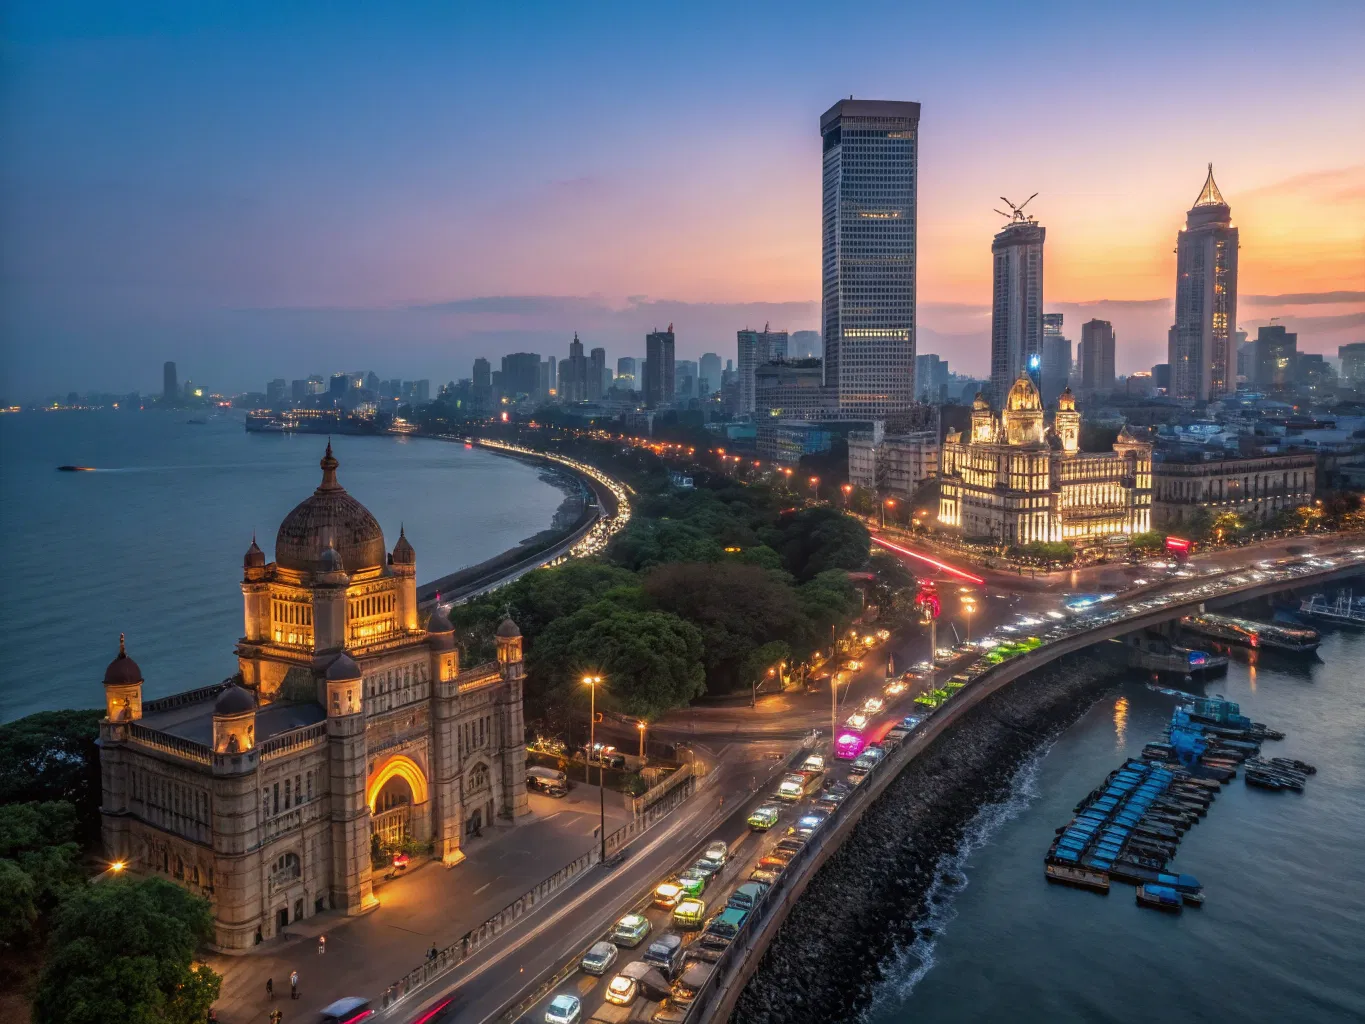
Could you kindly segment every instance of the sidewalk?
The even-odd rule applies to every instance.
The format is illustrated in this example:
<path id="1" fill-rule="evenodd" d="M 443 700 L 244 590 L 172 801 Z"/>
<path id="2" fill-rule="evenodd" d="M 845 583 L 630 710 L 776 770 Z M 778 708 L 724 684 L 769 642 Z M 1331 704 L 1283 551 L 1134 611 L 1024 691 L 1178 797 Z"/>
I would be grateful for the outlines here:
<path id="1" fill-rule="evenodd" d="M 216 1008 L 220 1024 L 265 1024 L 272 1008 L 283 1010 L 285 1024 L 313 1024 L 321 1008 L 344 995 L 358 995 L 378 999 L 387 986 L 421 961 L 432 945 L 444 947 L 484 921 L 534 885 L 594 846 L 599 814 L 597 787 L 576 785 L 567 797 L 557 800 L 537 794 L 530 795 L 532 813 L 514 824 L 499 824 L 467 842 L 465 862 L 447 870 L 431 860 L 376 888 L 381 907 L 364 917 L 350 918 L 331 911 L 291 925 L 284 936 L 260 945 L 244 956 L 211 956 L 207 962 L 224 977 Z M 606 802 L 607 829 L 609 833 L 630 819 L 614 792 Z M 289 1000 L 289 974 L 298 970 L 300 1000 Z M 275 1000 L 267 1001 L 264 983 L 273 978 Z M 326 955 L 317 953 L 319 935 L 326 935 Z"/>

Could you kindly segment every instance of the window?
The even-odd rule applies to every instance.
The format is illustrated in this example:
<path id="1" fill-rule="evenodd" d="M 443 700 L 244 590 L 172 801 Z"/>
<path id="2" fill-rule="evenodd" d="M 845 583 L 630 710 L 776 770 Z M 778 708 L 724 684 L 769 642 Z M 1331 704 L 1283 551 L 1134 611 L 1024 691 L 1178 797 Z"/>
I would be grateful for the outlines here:
<path id="1" fill-rule="evenodd" d="M 291 808 L 291 780 L 286 778 L 284 785 L 284 807 L 286 811 Z"/>
<path id="2" fill-rule="evenodd" d="M 273 813 L 278 814 L 280 810 L 280 788 L 279 783 L 273 783 Z"/>

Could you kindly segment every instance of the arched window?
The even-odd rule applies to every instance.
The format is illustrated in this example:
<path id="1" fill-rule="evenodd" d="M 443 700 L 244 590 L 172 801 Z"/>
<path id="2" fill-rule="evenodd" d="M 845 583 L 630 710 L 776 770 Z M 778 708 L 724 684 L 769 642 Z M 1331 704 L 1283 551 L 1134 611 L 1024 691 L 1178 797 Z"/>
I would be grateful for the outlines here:
<path id="1" fill-rule="evenodd" d="M 487 767 L 481 764 L 476 766 L 471 770 L 469 780 L 469 791 L 471 794 L 481 792 L 489 787 L 489 773 Z"/>

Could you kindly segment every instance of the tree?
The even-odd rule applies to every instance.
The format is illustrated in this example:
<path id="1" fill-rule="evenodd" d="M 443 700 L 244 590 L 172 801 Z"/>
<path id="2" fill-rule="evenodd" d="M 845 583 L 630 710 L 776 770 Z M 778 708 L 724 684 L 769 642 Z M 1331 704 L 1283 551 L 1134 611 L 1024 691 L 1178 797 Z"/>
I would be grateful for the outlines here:
<path id="1" fill-rule="evenodd" d="M 40 712 L 0 726 L 0 804 L 28 801 L 67 801 L 75 807 L 77 816 L 76 838 L 87 845 L 99 841 L 101 786 L 97 740 L 102 709 Z"/>
<path id="2" fill-rule="evenodd" d="M 870 543 L 867 529 L 861 522 L 831 507 L 812 507 L 782 517 L 777 524 L 760 531 L 763 541 L 779 553 L 787 570 L 800 581 L 808 580 L 826 569 L 837 568 L 852 570 L 860 569 L 867 561 Z"/>
<path id="3" fill-rule="evenodd" d="M 201 1024 L 218 995 L 221 978 L 207 966 L 194 964 L 195 950 L 212 936 L 212 918 L 209 903 L 165 879 L 151 878 L 141 881 L 113 881 L 82 887 L 66 900 L 56 914 L 50 954 L 41 976 L 33 1008 L 34 1024 Z"/>
<path id="4" fill-rule="evenodd" d="M 1215 539 L 1220 542 L 1232 540 L 1243 532 L 1245 525 L 1241 517 L 1232 511 L 1226 511 L 1219 514 L 1214 518 L 1210 528 Z"/>
<path id="5" fill-rule="evenodd" d="M 814 628 L 806 643 L 795 648 L 799 655 L 825 644 L 831 626 L 843 625 L 860 610 L 861 601 L 857 587 L 851 582 L 845 570 L 831 569 L 820 573 L 797 589 L 797 596 L 800 606 Z"/>
<path id="6" fill-rule="evenodd" d="M 78 817 L 74 806 L 65 800 L 0 805 L 0 857 L 22 871 L 32 882 L 31 894 L 36 909 L 43 912 L 51 911 L 72 889 L 85 883 L 81 865 L 81 849 L 77 841 Z"/>
<path id="7" fill-rule="evenodd" d="M 31 936 L 38 917 L 36 887 L 33 879 L 12 860 L 0 859 L 0 949 L 26 944 Z"/>
<path id="8" fill-rule="evenodd" d="M 1155 552 L 1164 550 L 1165 542 L 1165 535 L 1159 531 L 1145 531 L 1131 536 L 1129 542 L 1131 550 L 1145 552 Z"/>

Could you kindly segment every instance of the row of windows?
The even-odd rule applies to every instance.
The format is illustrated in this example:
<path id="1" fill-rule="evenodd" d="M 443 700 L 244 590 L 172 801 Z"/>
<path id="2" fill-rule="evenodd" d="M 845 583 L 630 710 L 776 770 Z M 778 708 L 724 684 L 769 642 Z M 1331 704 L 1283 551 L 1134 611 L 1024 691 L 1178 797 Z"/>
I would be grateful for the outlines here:
<path id="1" fill-rule="evenodd" d="M 205 790 L 169 780 L 151 772 L 135 771 L 130 775 L 131 799 L 142 803 L 144 820 L 176 833 L 193 837 L 210 825 L 210 806 L 208 794 Z"/>
<path id="2" fill-rule="evenodd" d="M 262 788 L 262 818 L 273 817 L 296 806 L 300 806 L 314 799 L 314 770 L 301 774 L 296 774 L 292 779 L 287 777 L 282 782 L 277 782 Z"/>
<path id="3" fill-rule="evenodd" d="M 471 752 L 488 746 L 492 739 L 493 733 L 493 716 L 487 715 L 473 721 L 464 723 L 461 728 L 459 735 L 459 745 L 457 755 L 460 760 Z"/>

